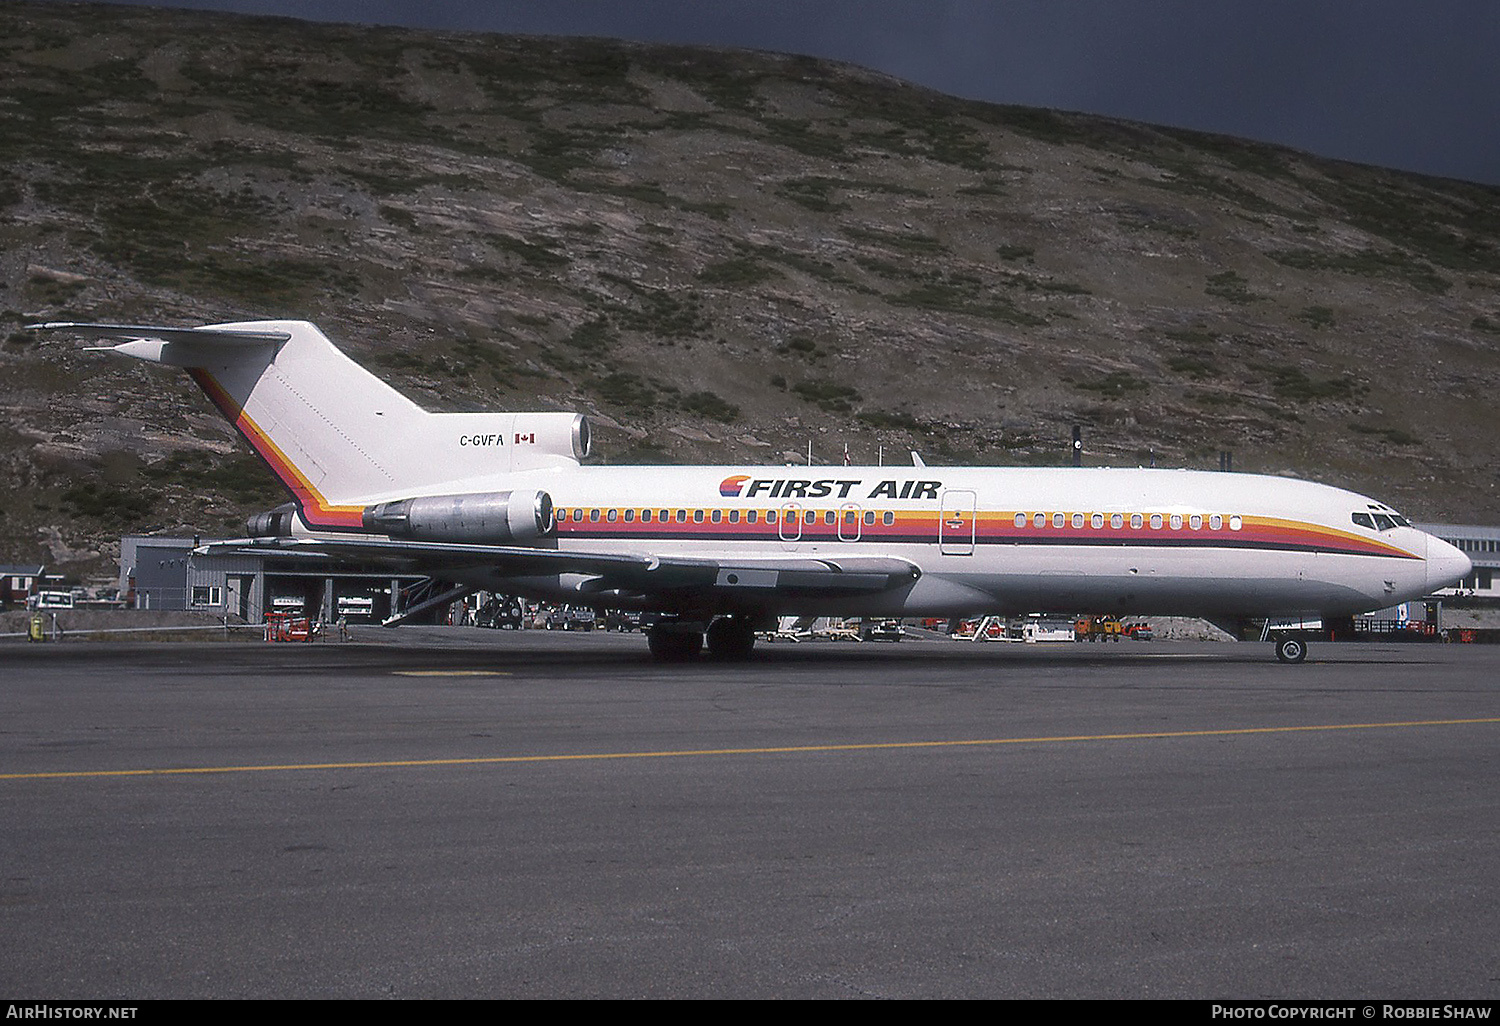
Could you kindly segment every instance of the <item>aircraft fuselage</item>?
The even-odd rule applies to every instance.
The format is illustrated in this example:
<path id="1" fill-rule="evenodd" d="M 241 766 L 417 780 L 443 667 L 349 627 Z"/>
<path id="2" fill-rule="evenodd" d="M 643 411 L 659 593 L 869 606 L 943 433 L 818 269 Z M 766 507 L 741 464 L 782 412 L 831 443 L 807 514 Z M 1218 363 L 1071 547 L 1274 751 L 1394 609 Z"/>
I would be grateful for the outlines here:
<path id="1" fill-rule="evenodd" d="M 720 612 L 841 613 L 848 615 L 952 615 L 985 611 L 1084 610 L 1207 616 L 1346 615 L 1384 607 L 1425 594 L 1465 557 L 1444 543 L 1402 523 L 1380 531 L 1356 524 L 1351 515 L 1389 508 L 1353 492 L 1286 478 L 1174 470 L 939 467 L 782 467 L 740 468 L 716 467 L 590 467 L 506 476 L 512 486 L 523 480 L 550 493 L 557 513 L 556 544 L 567 549 L 723 558 L 888 556 L 910 561 L 921 573 L 910 585 L 878 594 L 800 599 L 746 582 L 740 589 L 724 589 Z M 541 578 L 526 582 L 538 596 L 588 602 L 579 581 L 564 574 L 552 588 Z"/>

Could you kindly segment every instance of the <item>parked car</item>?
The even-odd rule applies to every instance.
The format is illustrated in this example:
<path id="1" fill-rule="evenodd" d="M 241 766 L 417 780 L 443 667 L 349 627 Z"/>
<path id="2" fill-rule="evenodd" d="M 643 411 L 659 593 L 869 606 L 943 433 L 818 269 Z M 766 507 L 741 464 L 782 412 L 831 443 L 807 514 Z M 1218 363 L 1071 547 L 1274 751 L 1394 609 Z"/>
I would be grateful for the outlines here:
<path id="1" fill-rule="evenodd" d="M 902 639 L 903 633 L 901 621 L 896 619 L 866 620 L 861 633 L 862 641 L 887 641 L 898 642 Z"/>
<path id="2" fill-rule="evenodd" d="M 485 603 L 476 614 L 475 622 L 477 626 L 498 629 L 522 630 L 524 618 L 524 608 L 520 599 L 503 596 L 495 596 Z"/>
<path id="3" fill-rule="evenodd" d="M 545 626 L 547 630 L 590 631 L 594 629 L 596 622 L 596 614 L 592 608 L 580 606 L 563 606 L 552 609 L 547 615 Z"/>
<path id="4" fill-rule="evenodd" d="M 612 609 L 605 611 L 603 619 L 603 628 L 610 631 L 629 632 L 636 631 L 641 625 L 641 614 L 637 612 Z"/>

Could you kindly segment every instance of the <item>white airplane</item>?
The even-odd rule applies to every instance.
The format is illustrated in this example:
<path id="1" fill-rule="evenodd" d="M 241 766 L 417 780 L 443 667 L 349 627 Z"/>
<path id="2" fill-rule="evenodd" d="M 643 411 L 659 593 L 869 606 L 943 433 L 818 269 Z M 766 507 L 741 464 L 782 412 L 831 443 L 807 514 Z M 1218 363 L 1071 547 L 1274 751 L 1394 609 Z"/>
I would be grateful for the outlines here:
<path id="1" fill-rule="evenodd" d="M 316 326 L 303 321 L 255 321 L 186 328 L 59 323 L 35 326 L 116 343 L 96 348 L 185 369 L 295 497 L 293 502 L 249 520 L 250 539 L 225 544 L 302 551 L 418 569 L 468 591 L 484 589 L 567 603 L 671 613 L 649 633 L 650 651 L 663 660 L 694 658 L 705 644 L 716 658 L 743 658 L 778 615 L 955 616 L 1038 609 L 1196 616 L 1210 619 L 1340 617 L 1388 607 L 1452 584 L 1470 572 L 1470 560 L 1459 549 L 1416 529 L 1389 506 L 1349 491 L 1280 477 L 1157 469 L 814 466 L 581 466 L 591 446 L 586 418 L 568 413 L 434 413 L 425 411 L 344 355 Z M 1297 663 L 1306 657 L 1305 640 L 1289 634 L 1276 641 L 1278 659 Z"/>

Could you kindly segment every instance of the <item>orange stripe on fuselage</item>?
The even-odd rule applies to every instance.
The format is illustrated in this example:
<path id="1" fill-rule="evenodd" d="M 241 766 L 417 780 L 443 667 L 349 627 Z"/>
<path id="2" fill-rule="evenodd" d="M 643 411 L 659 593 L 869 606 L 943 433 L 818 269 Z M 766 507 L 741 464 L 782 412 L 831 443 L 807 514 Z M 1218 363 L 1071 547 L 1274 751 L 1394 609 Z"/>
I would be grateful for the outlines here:
<path id="1" fill-rule="evenodd" d="M 1383 541 L 1362 537 L 1349 532 L 1326 526 L 1274 518 L 1244 517 L 1244 530 L 1250 532 L 1250 537 L 1257 540 L 1263 539 L 1271 543 L 1344 553 L 1385 556 L 1400 558 L 1419 558 L 1412 553 Z"/>
<path id="2" fill-rule="evenodd" d="M 1244 516 L 1242 530 L 1092 527 L 1013 526 L 1018 511 L 963 511 L 947 511 L 946 515 L 954 521 L 952 541 L 961 541 L 972 517 L 976 543 L 1094 543 L 1265 547 L 1414 559 L 1422 557 L 1385 542 L 1324 525 L 1267 517 Z M 296 498 L 309 526 L 346 529 L 362 527 L 364 506 L 332 506 L 213 376 L 201 368 L 189 368 L 189 374 Z M 710 506 L 702 523 L 597 521 L 580 524 L 568 518 L 558 523 L 559 534 L 589 537 L 616 537 L 626 540 L 683 540 L 700 537 L 711 541 L 717 534 L 734 533 L 742 541 L 758 535 L 768 540 L 781 540 L 782 525 L 775 523 L 728 523 L 728 510 L 720 507 L 721 522 L 712 523 Z M 925 511 L 894 511 L 895 524 L 842 524 L 847 540 L 881 541 L 899 535 L 901 542 L 937 541 L 939 510 Z M 842 511 L 815 510 L 817 521 L 799 525 L 800 541 L 838 539 Z M 833 525 L 825 522 L 826 512 L 836 512 L 840 518 Z M 560 509 L 572 508 L 574 504 L 557 503 Z"/>
<path id="3" fill-rule="evenodd" d="M 1190 546 L 1281 549 L 1411 559 L 1421 557 L 1389 543 L 1318 524 L 1266 517 L 1242 517 L 1242 529 L 1178 528 L 1063 526 L 1013 526 L 1019 511 L 948 512 L 950 542 L 966 541 L 971 520 L 976 544 L 1075 544 L 1136 545 L 1169 548 Z M 730 522 L 728 508 L 687 507 L 688 516 L 701 511 L 704 521 L 675 521 L 676 507 L 671 507 L 672 520 L 624 521 L 624 507 L 615 507 L 616 520 L 608 520 L 609 507 L 580 507 L 601 514 L 598 520 L 575 521 L 570 513 L 579 506 L 559 503 L 559 508 L 571 511 L 559 520 L 558 531 L 563 536 L 633 540 L 794 540 L 782 536 L 783 524 L 765 521 L 765 513 L 782 511 L 757 509 L 757 522 Z M 801 541 L 932 543 L 938 542 L 938 511 L 893 511 L 893 524 L 883 524 L 883 519 L 872 524 L 842 522 L 842 511 L 817 510 L 817 520 L 790 525 Z M 839 513 L 840 519 L 829 525 L 826 512 Z M 718 523 L 711 520 L 715 511 L 721 515 Z M 649 507 L 654 515 L 662 508 Z"/>

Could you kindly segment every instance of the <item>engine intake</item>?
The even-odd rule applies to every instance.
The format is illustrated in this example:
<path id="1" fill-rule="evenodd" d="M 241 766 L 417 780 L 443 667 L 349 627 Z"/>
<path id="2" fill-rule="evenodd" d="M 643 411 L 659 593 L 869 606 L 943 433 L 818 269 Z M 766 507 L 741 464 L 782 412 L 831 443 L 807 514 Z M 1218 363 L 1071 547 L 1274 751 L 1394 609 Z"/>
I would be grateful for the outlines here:
<path id="1" fill-rule="evenodd" d="M 397 538 L 442 542 L 493 544 L 534 541 L 550 535 L 556 527 L 550 494 L 537 489 L 490 493 L 478 493 L 414 498 L 384 503 L 366 508 L 362 518 L 363 528 Z"/>
<path id="2" fill-rule="evenodd" d="M 552 454 L 581 460 L 590 455 L 592 446 L 591 428 L 587 419 L 579 414 L 540 412 L 536 413 L 518 413 L 514 415 L 513 430 L 521 460 L 525 462 L 527 453 Z"/>
<path id="3" fill-rule="evenodd" d="M 297 520 L 298 510 L 295 502 L 287 502 L 270 511 L 252 515 L 247 521 L 247 535 L 252 538 L 271 537 L 290 537 Z"/>

